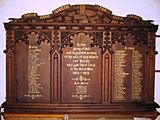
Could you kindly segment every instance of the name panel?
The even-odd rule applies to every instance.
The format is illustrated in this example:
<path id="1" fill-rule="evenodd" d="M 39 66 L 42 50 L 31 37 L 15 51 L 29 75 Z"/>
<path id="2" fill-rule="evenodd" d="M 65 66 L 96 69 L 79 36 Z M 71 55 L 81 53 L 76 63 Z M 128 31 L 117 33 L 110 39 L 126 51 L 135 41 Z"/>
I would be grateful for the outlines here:
<path id="1" fill-rule="evenodd" d="M 37 40 L 36 35 L 38 36 L 35 32 L 31 32 L 33 33 L 27 35 L 29 36 L 28 38 L 29 44 L 25 44 L 24 42 L 18 41 L 16 44 L 16 54 L 15 52 L 16 58 L 15 56 L 16 72 L 15 70 L 16 76 L 15 75 L 16 81 L 16 86 L 17 84 L 16 91 L 16 101 L 19 102 L 31 102 L 45 103 L 50 101 L 50 56 L 49 52 L 50 46 L 49 44 L 45 42 L 40 44 L 40 45 L 37 44 Z"/>
<path id="2" fill-rule="evenodd" d="M 146 54 L 145 53 L 146 49 L 144 45 L 139 45 L 135 46 L 127 45 L 125 46 L 119 45 L 118 44 L 114 46 L 114 51 L 112 63 L 113 64 L 112 68 L 113 68 L 112 74 L 113 84 L 113 92 L 114 94 L 112 95 L 113 99 L 113 101 L 122 101 L 120 102 L 127 101 L 143 101 L 144 99 L 143 95 L 144 93 L 145 69 L 145 58 Z"/>

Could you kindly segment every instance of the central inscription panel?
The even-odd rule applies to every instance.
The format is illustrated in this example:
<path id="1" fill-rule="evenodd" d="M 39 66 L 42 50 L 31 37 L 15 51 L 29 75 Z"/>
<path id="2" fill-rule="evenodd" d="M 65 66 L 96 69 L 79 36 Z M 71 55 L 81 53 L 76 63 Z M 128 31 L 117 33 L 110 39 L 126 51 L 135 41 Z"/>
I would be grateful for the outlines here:
<path id="1" fill-rule="evenodd" d="M 100 49 L 96 47 L 89 47 L 92 42 L 94 38 L 92 35 L 85 33 L 79 33 L 73 35 L 69 37 L 71 44 L 73 43 L 73 47 L 68 46 L 63 49 L 62 58 L 62 87 L 61 85 L 62 91 L 62 102 L 82 102 L 82 103 L 86 102 L 99 103 L 101 100 L 101 60 Z M 92 91 L 96 90 L 95 91 L 95 92 Z"/>

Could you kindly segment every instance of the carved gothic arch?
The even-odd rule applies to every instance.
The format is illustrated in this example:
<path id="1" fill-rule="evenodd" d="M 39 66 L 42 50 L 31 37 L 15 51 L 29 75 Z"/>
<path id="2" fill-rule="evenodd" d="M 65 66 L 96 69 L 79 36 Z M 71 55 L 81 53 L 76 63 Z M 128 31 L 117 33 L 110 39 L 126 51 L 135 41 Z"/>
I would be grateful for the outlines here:
<path id="1" fill-rule="evenodd" d="M 17 36 L 20 34 L 23 34 L 19 37 L 16 37 L 15 35 L 15 39 L 14 42 L 15 40 L 14 44 L 15 44 L 19 41 L 25 42 L 25 44 L 29 44 L 29 42 L 28 37 L 29 39 L 28 35 L 31 35 L 33 32 L 36 36 L 37 34 L 37 40 L 38 38 L 37 44 L 41 44 L 42 40 L 44 42 L 46 39 L 48 43 L 49 42 L 51 44 L 52 44 L 51 39 L 46 35 L 42 33 L 37 31 L 33 31 L 25 32 L 18 31 L 17 33 L 18 35 Z"/>
<path id="2" fill-rule="evenodd" d="M 91 37 L 92 36 L 93 37 L 92 42 L 90 45 L 92 47 L 97 46 L 102 49 L 103 48 L 102 43 L 103 40 L 100 40 L 104 38 L 100 38 L 93 33 L 92 32 L 88 32 L 82 31 L 83 32 L 79 31 L 77 32 L 73 32 L 67 35 L 63 38 L 62 37 L 61 44 L 61 48 L 62 48 L 68 45 L 71 47 L 73 46 L 73 42 L 72 44 L 71 41 L 70 37 L 76 35 L 78 35 L 80 33 L 85 33 L 86 36 L 87 34 Z"/>

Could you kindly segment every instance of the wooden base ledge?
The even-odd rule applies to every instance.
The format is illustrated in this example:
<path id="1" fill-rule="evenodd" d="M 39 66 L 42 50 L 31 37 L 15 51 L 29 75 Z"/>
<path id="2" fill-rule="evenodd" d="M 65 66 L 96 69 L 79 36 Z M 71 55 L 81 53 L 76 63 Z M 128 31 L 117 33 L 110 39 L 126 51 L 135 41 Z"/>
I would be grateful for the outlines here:
<path id="1" fill-rule="evenodd" d="M 26 114 L 10 113 L 3 113 L 4 120 L 134 120 L 135 117 L 142 118 L 150 118 L 151 120 L 155 120 L 159 113 L 157 112 L 131 112 L 133 113 L 128 112 L 122 113 L 124 112 L 116 112 L 118 113 L 113 113 L 97 114 L 88 114 L 90 113 L 86 114 Z"/>

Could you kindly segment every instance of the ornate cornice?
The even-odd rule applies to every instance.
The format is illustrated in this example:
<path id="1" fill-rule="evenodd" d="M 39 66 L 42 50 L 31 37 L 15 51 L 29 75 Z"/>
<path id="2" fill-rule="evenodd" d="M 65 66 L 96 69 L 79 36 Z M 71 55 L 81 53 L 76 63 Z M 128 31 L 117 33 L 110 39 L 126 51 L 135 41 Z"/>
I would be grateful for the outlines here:
<path id="1" fill-rule="evenodd" d="M 66 25 L 67 28 L 66 22 L 67 23 L 79 25 L 88 24 L 93 25 L 109 25 L 114 27 L 115 25 L 122 26 L 124 26 L 117 29 L 125 29 L 124 27 L 128 25 L 132 26 L 133 25 L 144 26 L 148 25 L 147 26 L 153 27 L 152 20 L 143 20 L 140 16 L 132 14 L 130 14 L 125 17 L 114 15 L 111 13 L 113 12 L 108 9 L 98 5 L 72 5 L 68 4 L 63 6 L 62 6 L 54 10 L 53 10 L 51 14 L 41 16 L 36 13 L 28 13 L 21 16 L 23 17 L 19 18 L 10 18 L 11 21 L 9 23 L 11 25 L 13 25 L 15 27 L 9 26 L 8 27 L 8 23 L 6 23 L 5 24 L 5 28 L 8 29 L 49 29 L 44 25 L 49 25 L 53 26 L 53 29 L 55 29 L 60 26 L 65 25 Z M 157 28 L 156 29 L 155 27 L 151 29 L 155 31 Z M 17 24 L 17 22 L 19 26 L 15 26 Z M 83 29 L 83 26 L 81 26 L 81 29 Z"/>

